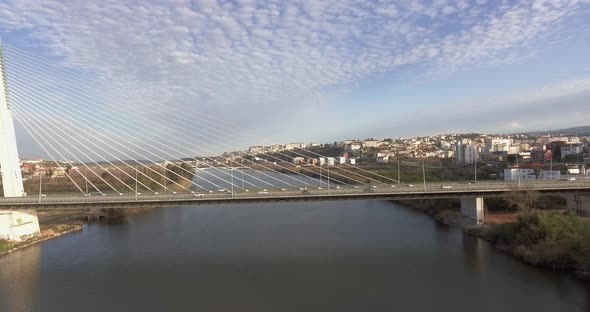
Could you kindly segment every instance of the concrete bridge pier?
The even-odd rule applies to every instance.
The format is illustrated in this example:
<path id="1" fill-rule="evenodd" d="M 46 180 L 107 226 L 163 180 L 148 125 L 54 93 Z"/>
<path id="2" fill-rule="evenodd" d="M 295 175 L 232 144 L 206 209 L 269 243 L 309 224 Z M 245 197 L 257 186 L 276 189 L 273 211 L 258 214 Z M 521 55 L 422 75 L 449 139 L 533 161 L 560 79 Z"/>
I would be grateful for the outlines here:
<path id="1" fill-rule="evenodd" d="M 574 212 L 579 215 L 584 216 L 590 216 L 590 194 L 567 194 L 562 196 L 566 199 L 566 205 L 567 209 Z"/>
<path id="2" fill-rule="evenodd" d="M 484 199 L 481 197 L 472 197 L 463 196 L 461 199 L 461 215 L 466 218 L 470 220 L 474 224 L 483 224 L 484 220 Z"/>
<path id="3" fill-rule="evenodd" d="M 12 209 L 8 210 L 0 210 L 0 239 L 20 241 L 39 235 L 40 231 L 39 223 L 36 209 Z"/>

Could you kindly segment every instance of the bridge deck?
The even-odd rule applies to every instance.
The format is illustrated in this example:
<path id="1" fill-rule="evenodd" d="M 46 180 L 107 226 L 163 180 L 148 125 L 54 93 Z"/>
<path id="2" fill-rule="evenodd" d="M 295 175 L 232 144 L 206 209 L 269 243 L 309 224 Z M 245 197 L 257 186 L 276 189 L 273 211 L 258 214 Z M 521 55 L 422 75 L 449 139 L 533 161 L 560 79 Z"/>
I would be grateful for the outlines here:
<path id="1" fill-rule="evenodd" d="M 521 183 L 519 189 L 517 183 L 492 182 L 486 182 L 474 184 L 453 184 L 451 189 L 443 189 L 441 183 L 414 186 L 404 185 L 388 185 L 364 186 L 356 188 L 327 189 L 311 189 L 305 192 L 300 190 L 270 191 L 266 194 L 259 194 L 255 191 L 230 194 L 217 192 L 207 193 L 200 198 L 193 194 L 159 195 L 151 195 L 143 194 L 137 197 L 133 194 L 98 196 L 84 196 L 78 195 L 42 197 L 40 201 L 38 196 L 31 196 L 20 198 L 6 198 L 0 199 L 0 209 L 20 208 L 55 209 L 124 208 L 151 207 L 167 207 L 189 205 L 274 202 L 289 201 L 354 200 L 398 200 L 448 198 L 456 198 L 464 196 L 483 197 L 491 197 L 500 196 L 519 191 L 534 190 L 544 194 L 558 194 L 576 192 L 590 192 L 590 181 L 563 181 L 537 182 Z"/>

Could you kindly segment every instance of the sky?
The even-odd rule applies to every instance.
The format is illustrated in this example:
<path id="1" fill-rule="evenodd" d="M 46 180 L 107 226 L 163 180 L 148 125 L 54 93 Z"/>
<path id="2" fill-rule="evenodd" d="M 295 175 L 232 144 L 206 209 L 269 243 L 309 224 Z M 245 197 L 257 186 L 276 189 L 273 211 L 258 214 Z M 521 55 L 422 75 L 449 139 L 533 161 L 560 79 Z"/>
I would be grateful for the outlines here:
<path id="1" fill-rule="evenodd" d="M 590 0 L 519 1 L 479 0 L 385 1 L 323 0 L 150 1 L 0 0 L 0 35 L 5 46 L 9 85 L 14 89 L 45 82 L 40 76 L 28 77 L 24 68 L 49 63 L 59 69 L 43 74 L 57 81 L 64 81 L 73 74 L 80 78 L 60 85 L 74 86 L 92 100 L 78 101 L 90 109 L 114 109 L 134 111 L 154 120 L 150 133 L 167 131 L 150 112 L 154 111 L 173 116 L 208 116 L 228 122 L 228 130 L 236 131 L 232 138 L 244 145 L 296 142 L 326 142 L 350 138 L 392 138 L 455 132 L 481 132 L 496 133 L 563 128 L 590 124 Z M 21 152 L 31 154 L 37 150 L 24 143 Z M 32 141 L 17 127 L 19 141 Z M 18 105 L 29 105 L 24 90 Z"/>

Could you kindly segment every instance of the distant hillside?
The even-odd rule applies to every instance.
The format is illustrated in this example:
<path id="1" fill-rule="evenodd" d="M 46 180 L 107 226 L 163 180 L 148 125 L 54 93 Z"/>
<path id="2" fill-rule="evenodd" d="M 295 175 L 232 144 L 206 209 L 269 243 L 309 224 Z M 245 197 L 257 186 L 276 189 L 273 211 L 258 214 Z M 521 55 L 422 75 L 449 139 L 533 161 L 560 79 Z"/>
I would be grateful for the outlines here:
<path id="1" fill-rule="evenodd" d="M 524 134 L 542 134 L 563 135 L 589 135 L 590 133 L 590 126 L 581 126 L 577 127 L 573 127 L 569 128 L 552 130 L 538 131 L 527 132 Z"/>

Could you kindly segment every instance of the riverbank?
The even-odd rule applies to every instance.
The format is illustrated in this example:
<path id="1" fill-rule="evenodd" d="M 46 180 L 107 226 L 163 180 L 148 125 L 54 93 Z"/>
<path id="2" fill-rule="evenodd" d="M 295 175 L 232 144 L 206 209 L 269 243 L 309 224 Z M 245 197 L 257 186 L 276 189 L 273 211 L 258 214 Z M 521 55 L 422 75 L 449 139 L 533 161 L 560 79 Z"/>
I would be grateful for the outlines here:
<path id="1" fill-rule="evenodd" d="M 537 211 L 525 213 L 503 213 L 486 215 L 486 223 L 482 225 L 473 225 L 466 218 L 461 216 L 458 202 L 451 200 L 418 201 L 398 202 L 404 205 L 420 211 L 431 216 L 437 221 L 462 230 L 467 233 L 485 240 L 495 247 L 516 257 L 529 264 L 553 270 L 565 272 L 586 280 L 590 280 L 590 219 L 574 216 L 563 210 Z"/>
<path id="2" fill-rule="evenodd" d="M 84 227 L 83 222 L 77 223 L 55 224 L 48 226 L 44 226 L 41 228 L 41 232 L 39 236 L 32 237 L 24 241 L 17 242 L 0 240 L 0 257 L 21 249 L 52 239 L 54 239 L 67 234 L 75 232 L 82 231 Z"/>
<path id="3" fill-rule="evenodd" d="M 152 209 L 128 209 L 124 210 L 120 209 L 71 209 L 69 210 L 53 210 L 39 211 L 38 215 L 41 233 L 37 237 L 32 237 L 24 241 L 19 242 L 0 240 L 0 257 L 21 249 L 72 233 L 84 230 L 84 222 L 123 222 L 125 218 L 152 211 Z"/>

